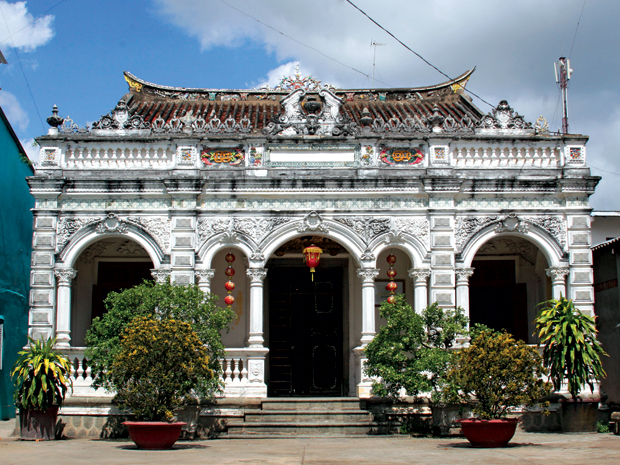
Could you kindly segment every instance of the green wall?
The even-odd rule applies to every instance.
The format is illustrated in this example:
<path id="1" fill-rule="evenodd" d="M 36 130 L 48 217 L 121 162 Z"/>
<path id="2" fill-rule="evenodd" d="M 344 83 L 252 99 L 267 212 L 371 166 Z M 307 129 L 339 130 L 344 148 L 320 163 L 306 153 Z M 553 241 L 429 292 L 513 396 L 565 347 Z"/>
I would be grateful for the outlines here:
<path id="1" fill-rule="evenodd" d="M 25 178 L 33 174 L 32 169 L 20 159 L 21 147 L 4 114 L 0 108 L 0 172 L 4 176 L 0 182 L 0 312 L 4 319 L 2 366 L 0 373 L 0 418 L 4 419 L 15 418 L 15 410 L 12 398 L 13 386 L 10 376 L 10 370 L 17 357 L 17 353 L 27 342 L 29 281 L 33 218 L 31 210 L 34 206 L 34 200 L 31 196 Z"/>

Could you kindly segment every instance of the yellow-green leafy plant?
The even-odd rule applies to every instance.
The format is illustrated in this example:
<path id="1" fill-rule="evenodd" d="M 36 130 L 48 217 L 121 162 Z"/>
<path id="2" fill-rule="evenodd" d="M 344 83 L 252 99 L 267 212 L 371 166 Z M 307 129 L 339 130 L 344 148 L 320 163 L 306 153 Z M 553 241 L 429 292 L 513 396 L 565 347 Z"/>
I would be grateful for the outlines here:
<path id="1" fill-rule="evenodd" d="M 72 390 L 71 365 L 69 359 L 55 348 L 56 338 L 35 340 L 28 337 L 29 347 L 19 352 L 19 357 L 12 368 L 11 375 L 14 379 L 15 386 L 14 397 L 15 404 L 18 408 L 44 411 L 53 406 L 61 406 L 70 387 Z"/>
<path id="2" fill-rule="evenodd" d="M 116 399 L 120 408 L 130 410 L 139 421 L 174 421 L 174 411 L 192 399 L 194 395 L 205 394 L 214 375 L 210 368 L 208 351 L 190 324 L 172 319 L 158 320 L 146 317 L 136 317 L 126 328 L 120 340 L 119 350 L 110 368 L 109 379 L 116 392 Z"/>
<path id="3" fill-rule="evenodd" d="M 511 407 L 533 404 L 550 393 L 551 384 L 542 380 L 547 371 L 542 364 L 542 358 L 536 349 L 516 340 L 507 332 L 497 332 L 484 327 L 474 331 L 469 347 L 459 350 L 447 375 L 448 385 L 457 388 L 449 393 L 456 397 L 453 402 L 469 402 L 473 399 L 473 413 L 483 419 L 499 419 L 505 417 Z"/>
<path id="4" fill-rule="evenodd" d="M 573 301 L 562 296 L 558 299 L 552 299 L 542 303 L 542 307 L 535 321 L 536 331 L 540 339 L 540 343 L 543 347 L 543 363 L 547 368 L 555 390 L 559 392 L 565 379 L 568 386 L 568 391 L 574 400 L 579 394 L 582 388 L 586 383 L 593 390 L 595 381 L 606 376 L 601 360 L 606 354 L 597 338 L 597 332 L 595 318 L 584 314 L 574 306 Z"/>

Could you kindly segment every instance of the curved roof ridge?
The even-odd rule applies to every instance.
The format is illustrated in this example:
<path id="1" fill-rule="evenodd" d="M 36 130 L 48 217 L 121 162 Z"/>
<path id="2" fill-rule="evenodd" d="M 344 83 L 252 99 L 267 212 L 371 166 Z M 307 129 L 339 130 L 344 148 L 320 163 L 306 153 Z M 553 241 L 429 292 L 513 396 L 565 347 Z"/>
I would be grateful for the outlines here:
<path id="1" fill-rule="evenodd" d="M 130 88 L 140 92 L 143 87 L 148 87 L 153 89 L 172 92 L 203 93 L 214 92 L 240 92 L 275 93 L 288 94 L 292 90 L 258 89 L 237 89 L 203 88 L 179 87 L 161 85 L 152 83 L 139 78 L 127 71 L 124 71 L 124 77 Z M 330 90 L 337 92 L 344 92 L 348 91 L 353 92 L 369 92 L 370 90 L 378 92 L 382 91 L 389 92 L 397 92 L 401 91 L 414 92 L 423 92 L 436 90 L 456 85 L 463 88 L 477 67 L 474 67 L 455 78 L 436 85 L 417 87 L 374 88 L 372 89 L 364 88 L 352 89 L 338 88 Z"/>

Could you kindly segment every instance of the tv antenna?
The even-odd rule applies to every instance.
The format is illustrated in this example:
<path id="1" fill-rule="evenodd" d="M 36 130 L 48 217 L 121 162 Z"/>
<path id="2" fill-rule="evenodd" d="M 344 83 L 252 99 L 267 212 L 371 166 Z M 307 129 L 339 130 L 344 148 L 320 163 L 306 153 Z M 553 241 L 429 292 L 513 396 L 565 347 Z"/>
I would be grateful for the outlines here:
<path id="1" fill-rule="evenodd" d="M 387 44 L 378 43 L 374 42 L 371 38 L 371 47 L 374 47 L 373 58 L 373 65 L 372 82 L 372 86 L 373 90 L 375 86 L 375 76 L 376 56 L 376 50 L 377 46 L 384 46 Z"/>
<path id="2" fill-rule="evenodd" d="M 568 134 L 569 130 L 568 118 L 567 99 L 568 84 L 573 71 L 570 67 L 570 60 L 565 57 L 560 57 L 558 61 L 554 63 L 555 74 L 556 82 L 560 87 L 562 95 L 563 106 L 562 129 L 562 134 Z"/>

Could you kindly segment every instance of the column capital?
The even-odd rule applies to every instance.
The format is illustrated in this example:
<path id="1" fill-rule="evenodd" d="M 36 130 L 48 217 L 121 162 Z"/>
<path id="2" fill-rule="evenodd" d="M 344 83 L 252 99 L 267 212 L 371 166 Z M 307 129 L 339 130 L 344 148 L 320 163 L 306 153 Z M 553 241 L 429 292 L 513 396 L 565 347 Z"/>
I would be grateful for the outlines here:
<path id="1" fill-rule="evenodd" d="M 409 277 L 413 279 L 414 283 L 426 283 L 431 274 L 431 271 L 427 269 L 419 269 L 413 268 L 408 271 Z"/>
<path id="2" fill-rule="evenodd" d="M 564 283 L 566 275 L 568 275 L 570 271 L 568 267 L 559 266 L 557 267 L 550 267 L 545 270 L 547 276 L 551 277 L 553 283 Z"/>
<path id="3" fill-rule="evenodd" d="M 358 269 L 357 272 L 358 277 L 362 278 L 362 282 L 365 283 L 374 283 L 375 278 L 379 275 L 380 271 L 378 269 L 362 268 L 363 269 Z"/>
<path id="4" fill-rule="evenodd" d="M 167 269 L 151 269 L 151 274 L 155 280 L 157 284 L 162 284 L 166 282 L 170 277 L 171 273 L 171 270 Z"/>
<path id="5" fill-rule="evenodd" d="M 204 283 L 209 284 L 211 279 L 215 276 L 215 270 L 213 269 L 202 269 L 200 270 L 195 270 L 195 276 L 197 276 L 199 283 Z"/>
<path id="6" fill-rule="evenodd" d="M 58 268 L 54 269 L 54 273 L 58 280 L 58 285 L 70 285 L 72 281 L 76 276 L 77 272 L 74 268 Z"/>
<path id="7" fill-rule="evenodd" d="M 247 268 L 246 271 L 246 275 L 251 279 L 251 283 L 262 283 L 265 278 L 266 278 L 267 274 L 267 269 L 265 268 Z"/>
<path id="8" fill-rule="evenodd" d="M 455 272 L 457 279 L 457 283 L 464 284 L 468 283 L 469 278 L 474 274 L 474 272 L 475 268 L 456 268 Z"/>

